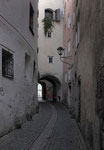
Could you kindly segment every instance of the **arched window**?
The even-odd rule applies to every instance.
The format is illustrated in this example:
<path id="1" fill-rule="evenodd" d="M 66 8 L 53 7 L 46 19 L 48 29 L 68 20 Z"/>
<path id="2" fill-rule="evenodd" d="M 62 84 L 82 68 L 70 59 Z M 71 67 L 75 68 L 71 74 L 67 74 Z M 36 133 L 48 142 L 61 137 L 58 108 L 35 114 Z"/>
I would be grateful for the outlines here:
<path id="1" fill-rule="evenodd" d="M 45 17 L 47 17 L 51 19 L 52 21 L 53 19 L 53 10 L 49 9 L 45 9 Z"/>

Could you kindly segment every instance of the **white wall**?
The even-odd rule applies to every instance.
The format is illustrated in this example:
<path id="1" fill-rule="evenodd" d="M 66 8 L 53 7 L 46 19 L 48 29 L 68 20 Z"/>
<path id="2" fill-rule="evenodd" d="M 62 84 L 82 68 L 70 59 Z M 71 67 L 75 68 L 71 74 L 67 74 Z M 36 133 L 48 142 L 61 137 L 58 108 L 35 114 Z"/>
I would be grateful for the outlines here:
<path id="1" fill-rule="evenodd" d="M 50 9 L 55 10 L 59 8 L 62 10 L 63 10 L 63 0 L 57 0 L 57 2 L 54 0 L 43 0 L 45 1 L 40 0 L 39 5 L 39 56 L 38 54 L 39 62 L 38 60 L 39 64 L 39 72 L 42 73 L 48 73 L 53 75 L 57 77 L 60 81 L 61 83 L 62 79 L 62 64 L 59 57 L 57 53 L 57 49 L 59 46 L 63 46 L 63 18 L 61 18 L 61 21 L 57 23 L 55 21 L 54 24 L 55 28 L 53 30 L 53 36 L 50 40 L 50 38 L 46 38 L 44 34 L 42 19 L 44 18 L 44 10 L 47 8 L 52 8 Z M 54 62 L 53 64 L 49 64 L 48 61 L 48 56 L 54 56 Z"/>
<path id="2" fill-rule="evenodd" d="M 16 117 L 20 118 L 21 122 L 25 119 L 25 115 L 27 111 L 35 111 L 35 109 L 38 103 L 37 100 L 37 4 L 38 6 L 37 0 L 31 0 L 32 5 L 34 9 L 34 37 L 31 33 L 29 29 L 29 8 L 30 0 L 4 0 L 6 1 L 2 0 L 0 2 L 0 88 L 2 87 L 4 94 L 3 96 L 1 92 L 0 93 L 0 135 L 2 135 L 12 129 L 14 125 L 14 121 Z M 2 48 L 13 53 L 14 59 L 14 78 L 13 80 L 2 76 Z M 29 79 L 25 79 L 25 53 L 26 53 L 30 56 Z M 33 66 L 34 60 L 36 63 L 36 69 L 33 83 Z"/>

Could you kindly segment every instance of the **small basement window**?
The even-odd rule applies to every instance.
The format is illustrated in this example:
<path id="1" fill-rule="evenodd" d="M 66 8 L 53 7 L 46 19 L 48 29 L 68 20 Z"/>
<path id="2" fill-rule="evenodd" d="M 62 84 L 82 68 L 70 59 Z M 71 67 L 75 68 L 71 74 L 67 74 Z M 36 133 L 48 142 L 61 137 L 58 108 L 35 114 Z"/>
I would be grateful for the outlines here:
<path id="1" fill-rule="evenodd" d="M 8 51 L 7 51 L 3 49 L 2 50 L 2 74 L 5 78 L 6 77 L 13 79 L 14 77 L 14 63 L 13 54 Z"/>

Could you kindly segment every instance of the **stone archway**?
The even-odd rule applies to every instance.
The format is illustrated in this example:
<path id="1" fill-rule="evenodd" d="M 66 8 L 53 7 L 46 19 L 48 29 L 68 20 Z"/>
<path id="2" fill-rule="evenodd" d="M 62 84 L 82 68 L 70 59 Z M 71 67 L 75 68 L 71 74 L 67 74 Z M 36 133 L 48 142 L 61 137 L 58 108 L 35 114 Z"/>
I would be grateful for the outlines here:
<path id="1" fill-rule="evenodd" d="M 54 101 L 54 102 L 61 99 L 61 91 L 60 93 L 61 88 L 61 84 L 60 80 L 56 77 L 50 74 L 45 74 L 43 75 L 44 74 L 40 75 L 39 83 L 46 84 L 45 90 L 46 89 L 47 89 L 48 84 L 49 85 L 46 81 L 50 82 L 52 85 L 52 87 L 51 92 L 53 92 L 49 94 L 52 94 L 52 101 Z M 46 94 L 47 96 L 47 90 L 45 91 L 46 93 L 45 94 L 45 98 L 47 98 Z"/>

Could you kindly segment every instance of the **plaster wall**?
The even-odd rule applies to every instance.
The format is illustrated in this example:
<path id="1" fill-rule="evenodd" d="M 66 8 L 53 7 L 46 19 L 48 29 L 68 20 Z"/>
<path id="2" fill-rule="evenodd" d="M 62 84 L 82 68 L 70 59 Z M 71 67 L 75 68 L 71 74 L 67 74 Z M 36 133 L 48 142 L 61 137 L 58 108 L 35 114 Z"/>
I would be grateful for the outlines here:
<path id="1" fill-rule="evenodd" d="M 57 53 L 57 49 L 59 46 L 63 46 L 63 19 L 61 16 L 61 21 L 59 22 L 54 22 L 53 34 L 52 38 L 49 38 L 45 37 L 43 28 L 43 24 L 42 21 L 44 17 L 44 13 L 46 8 L 50 8 L 55 11 L 56 9 L 60 8 L 62 14 L 63 6 L 63 0 L 57 0 L 57 2 L 52 0 L 46 0 L 44 1 L 40 0 L 39 5 L 39 52 L 38 57 L 39 61 L 39 72 L 42 73 L 50 74 L 56 76 L 60 81 L 61 83 L 62 79 L 62 64 L 59 57 Z M 54 62 L 53 64 L 49 64 L 48 61 L 48 56 L 54 56 Z"/>
<path id="2" fill-rule="evenodd" d="M 73 1 L 71 0 L 68 1 L 67 0 L 64 0 L 64 12 L 65 12 L 65 15 L 64 15 L 64 33 L 63 33 L 63 42 L 64 42 L 64 47 L 66 49 L 66 56 L 65 56 L 65 53 L 64 54 L 65 57 L 67 56 L 73 56 L 72 51 L 73 51 Z M 62 88 L 62 91 L 63 91 L 63 101 L 64 101 L 64 103 L 66 103 L 68 107 L 71 107 L 71 95 L 70 95 L 69 85 L 68 84 L 70 81 L 71 80 L 71 75 L 69 80 L 69 70 L 71 72 L 71 69 L 69 69 L 70 68 L 70 65 L 63 63 L 63 82 L 62 82 L 62 86 L 63 88 Z M 72 59 L 73 57 L 71 59 L 64 59 L 65 62 L 69 63 L 69 64 L 72 64 L 72 60 L 74 60 Z M 70 41 L 70 52 L 68 52 L 68 42 Z M 70 15 L 70 27 L 68 22 L 68 19 Z M 67 82 L 65 82 L 65 76 L 67 74 Z M 70 73 L 70 75 L 72 74 Z"/>
<path id="3" fill-rule="evenodd" d="M 17 117 L 19 119 L 21 123 L 25 120 L 26 120 L 26 113 L 28 112 L 32 114 L 35 113 L 37 105 L 38 105 L 37 98 L 37 45 L 37 12 L 38 4 L 36 0 L 32 0 L 31 2 L 35 12 L 34 13 L 34 37 L 31 33 L 29 29 L 29 11 L 30 1 L 26 0 L 21 1 L 21 0 L 15 1 L 17 0 L 7 0 L 5 1 L 1 0 L 0 3 L 0 90 L 0 103 L 0 136 L 4 135 L 6 133 L 14 128 L 14 123 Z M 14 78 L 12 79 L 7 78 L 2 76 L 2 49 L 4 49 L 8 51 L 13 54 L 14 60 Z M 26 78 L 25 73 L 25 56 L 26 52 L 30 57 L 30 60 L 28 78 Z M 33 66 L 35 60 L 36 65 L 34 77 L 33 76 Z"/>
<path id="4" fill-rule="evenodd" d="M 103 66 L 103 61 L 102 63 L 103 57 L 103 47 L 104 49 L 103 42 L 103 33 L 104 25 L 103 21 L 104 15 L 104 11 L 103 6 L 104 8 L 104 2 L 102 1 L 84 1 L 78 0 L 78 4 L 76 7 L 76 1 L 74 1 L 74 6 L 73 10 L 77 16 L 78 11 L 80 11 L 80 40 L 79 45 L 77 49 L 74 49 L 74 62 L 72 74 L 72 79 L 74 82 L 73 93 L 73 97 L 75 104 L 75 111 L 76 117 L 79 112 L 78 111 L 78 88 L 77 84 L 79 77 L 81 81 L 81 88 L 80 109 L 80 123 L 79 123 L 82 130 L 82 132 L 88 145 L 89 149 L 100 150 L 104 142 L 103 136 L 101 132 L 100 131 L 102 122 L 103 122 L 100 115 L 101 115 L 103 105 L 101 106 L 102 103 L 101 96 L 100 97 L 97 95 L 102 95 L 101 94 L 98 87 L 97 83 L 101 83 L 101 79 L 99 75 L 101 72 L 101 66 Z M 75 41 L 75 27 L 74 30 L 74 36 L 73 41 Z M 76 84 L 75 81 L 75 73 L 77 78 L 76 79 Z M 74 42 L 73 43 L 73 47 L 75 47 Z M 96 96 L 97 96 L 97 100 L 96 101 Z M 103 73 L 102 76 L 103 78 Z M 103 81 L 102 84 L 103 86 Z M 98 112 L 95 111 L 97 110 Z"/>

